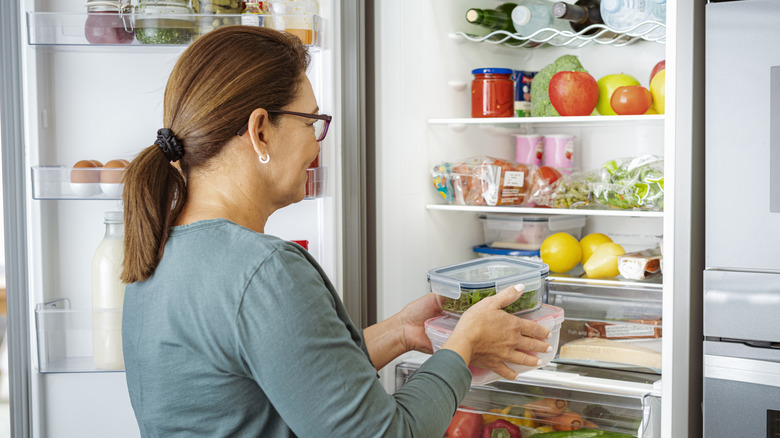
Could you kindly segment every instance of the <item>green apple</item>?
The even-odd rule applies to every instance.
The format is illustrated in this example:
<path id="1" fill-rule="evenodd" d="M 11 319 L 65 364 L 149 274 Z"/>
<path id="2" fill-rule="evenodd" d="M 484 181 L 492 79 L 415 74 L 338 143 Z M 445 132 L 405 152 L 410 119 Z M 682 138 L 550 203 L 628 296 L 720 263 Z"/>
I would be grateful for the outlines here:
<path id="1" fill-rule="evenodd" d="M 597 83 L 599 90 L 599 95 L 598 102 L 596 107 L 601 115 L 617 115 L 617 113 L 612 109 L 610 101 L 611 101 L 612 93 L 618 88 L 622 86 L 629 86 L 640 85 L 639 81 L 631 75 L 620 73 L 622 74 L 613 74 L 607 75 L 598 80 Z"/>
<path id="2" fill-rule="evenodd" d="M 653 99 L 653 106 L 658 114 L 665 114 L 665 68 L 656 74 L 651 81 L 650 86 L 650 91 L 652 95 Z"/>

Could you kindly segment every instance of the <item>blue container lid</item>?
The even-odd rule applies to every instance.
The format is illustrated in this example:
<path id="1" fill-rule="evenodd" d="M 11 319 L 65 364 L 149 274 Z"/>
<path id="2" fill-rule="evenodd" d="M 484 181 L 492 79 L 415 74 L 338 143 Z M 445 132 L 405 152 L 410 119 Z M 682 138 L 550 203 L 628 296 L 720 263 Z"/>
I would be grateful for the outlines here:
<path id="1" fill-rule="evenodd" d="M 490 247 L 486 244 L 482 244 L 473 247 L 473 252 L 478 253 L 499 256 L 526 257 L 540 257 L 540 250 L 526 250 L 510 249 L 494 248 Z"/>
<path id="2" fill-rule="evenodd" d="M 463 290 L 484 289 L 494 287 L 497 292 L 510 285 L 521 283 L 525 285 L 526 290 L 538 290 L 549 273 L 549 268 L 545 263 L 524 260 L 516 258 L 496 256 L 463 262 L 453 265 L 430 270 L 427 275 L 433 293 L 455 299 L 459 298 Z"/>
<path id="3" fill-rule="evenodd" d="M 505 68 L 479 68 L 472 70 L 472 74 L 505 74 L 509 75 L 513 74 L 513 70 Z"/>

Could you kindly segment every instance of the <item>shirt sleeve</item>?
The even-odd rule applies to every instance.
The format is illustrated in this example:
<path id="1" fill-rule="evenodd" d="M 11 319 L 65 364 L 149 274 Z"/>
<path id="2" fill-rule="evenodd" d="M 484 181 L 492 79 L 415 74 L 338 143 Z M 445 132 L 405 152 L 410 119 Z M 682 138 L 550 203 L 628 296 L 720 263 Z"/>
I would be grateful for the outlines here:
<path id="1" fill-rule="evenodd" d="M 380 383 L 367 355 L 361 333 L 351 333 L 339 298 L 329 290 L 319 271 L 295 250 L 278 249 L 274 255 L 263 261 L 248 285 L 237 318 L 237 344 L 248 373 L 255 379 L 279 414 L 298 437 L 340 436 L 432 437 L 442 436 L 455 410 L 469 389 L 471 375 L 461 357 L 452 351 L 442 350 L 433 355 L 396 394 L 388 394 Z"/>

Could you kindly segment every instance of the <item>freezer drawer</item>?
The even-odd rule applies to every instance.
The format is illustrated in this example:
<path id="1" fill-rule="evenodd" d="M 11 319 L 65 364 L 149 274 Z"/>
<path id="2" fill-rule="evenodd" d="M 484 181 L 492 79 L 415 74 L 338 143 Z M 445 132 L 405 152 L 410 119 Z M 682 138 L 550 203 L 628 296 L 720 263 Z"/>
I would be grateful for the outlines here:
<path id="1" fill-rule="evenodd" d="M 705 337 L 745 340 L 760 342 L 780 342 L 780 320 L 777 316 L 777 309 L 780 309 L 780 274 L 724 271 L 707 269 L 704 273 L 704 312 L 703 329 Z"/>
<path id="2" fill-rule="evenodd" d="M 541 379 L 525 374 L 522 380 L 514 381 L 501 380 L 486 386 L 473 386 L 458 409 L 476 413 L 483 416 L 483 422 L 501 418 L 521 426 L 525 437 L 543 431 L 565 429 L 571 425 L 571 420 L 589 422 L 587 428 L 623 433 L 633 436 L 647 438 L 660 436 L 660 397 L 635 389 L 651 386 L 639 383 L 611 381 L 612 387 L 594 385 L 590 387 L 577 379 L 579 375 L 562 372 L 539 370 L 531 373 L 546 377 Z M 419 366 L 415 360 L 396 365 L 396 391 L 408 381 Z M 561 417 L 562 412 L 569 414 Z"/>
<path id="3" fill-rule="evenodd" d="M 662 340 L 662 288 L 660 283 L 649 282 L 626 282 L 622 281 L 570 279 L 555 277 L 548 281 L 548 303 L 564 309 L 565 320 L 562 325 L 556 362 L 656 373 L 660 373 Z"/>
<path id="4" fill-rule="evenodd" d="M 780 363 L 733 357 L 704 354 L 704 396 L 703 400 L 704 436 L 713 438 L 742 436 L 759 437 L 780 437 Z"/>

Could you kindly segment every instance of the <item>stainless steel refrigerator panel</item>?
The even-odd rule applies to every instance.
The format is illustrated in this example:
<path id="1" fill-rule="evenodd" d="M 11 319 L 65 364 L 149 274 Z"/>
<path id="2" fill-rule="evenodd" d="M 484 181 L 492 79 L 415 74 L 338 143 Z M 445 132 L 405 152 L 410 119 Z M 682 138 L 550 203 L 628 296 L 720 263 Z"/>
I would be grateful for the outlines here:
<path id="1" fill-rule="evenodd" d="M 704 274 L 704 317 L 703 326 L 704 336 L 765 342 L 780 342 L 780 318 L 777 313 L 780 308 L 780 274 L 706 270 Z"/>
<path id="2" fill-rule="evenodd" d="M 780 433 L 780 364 L 727 357 L 704 355 L 704 401 L 703 405 L 704 421 L 704 436 L 709 438 L 728 437 L 777 437 Z"/>
<path id="3" fill-rule="evenodd" d="M 780 163 L 780 45 L 780 27 L 776 24 L 780 13 L 780 2 L 763 0 L 709 3 L 706 8 L 706 215 L 706 251 L 705 263 L 706 267 L 780 272 Z"/>

